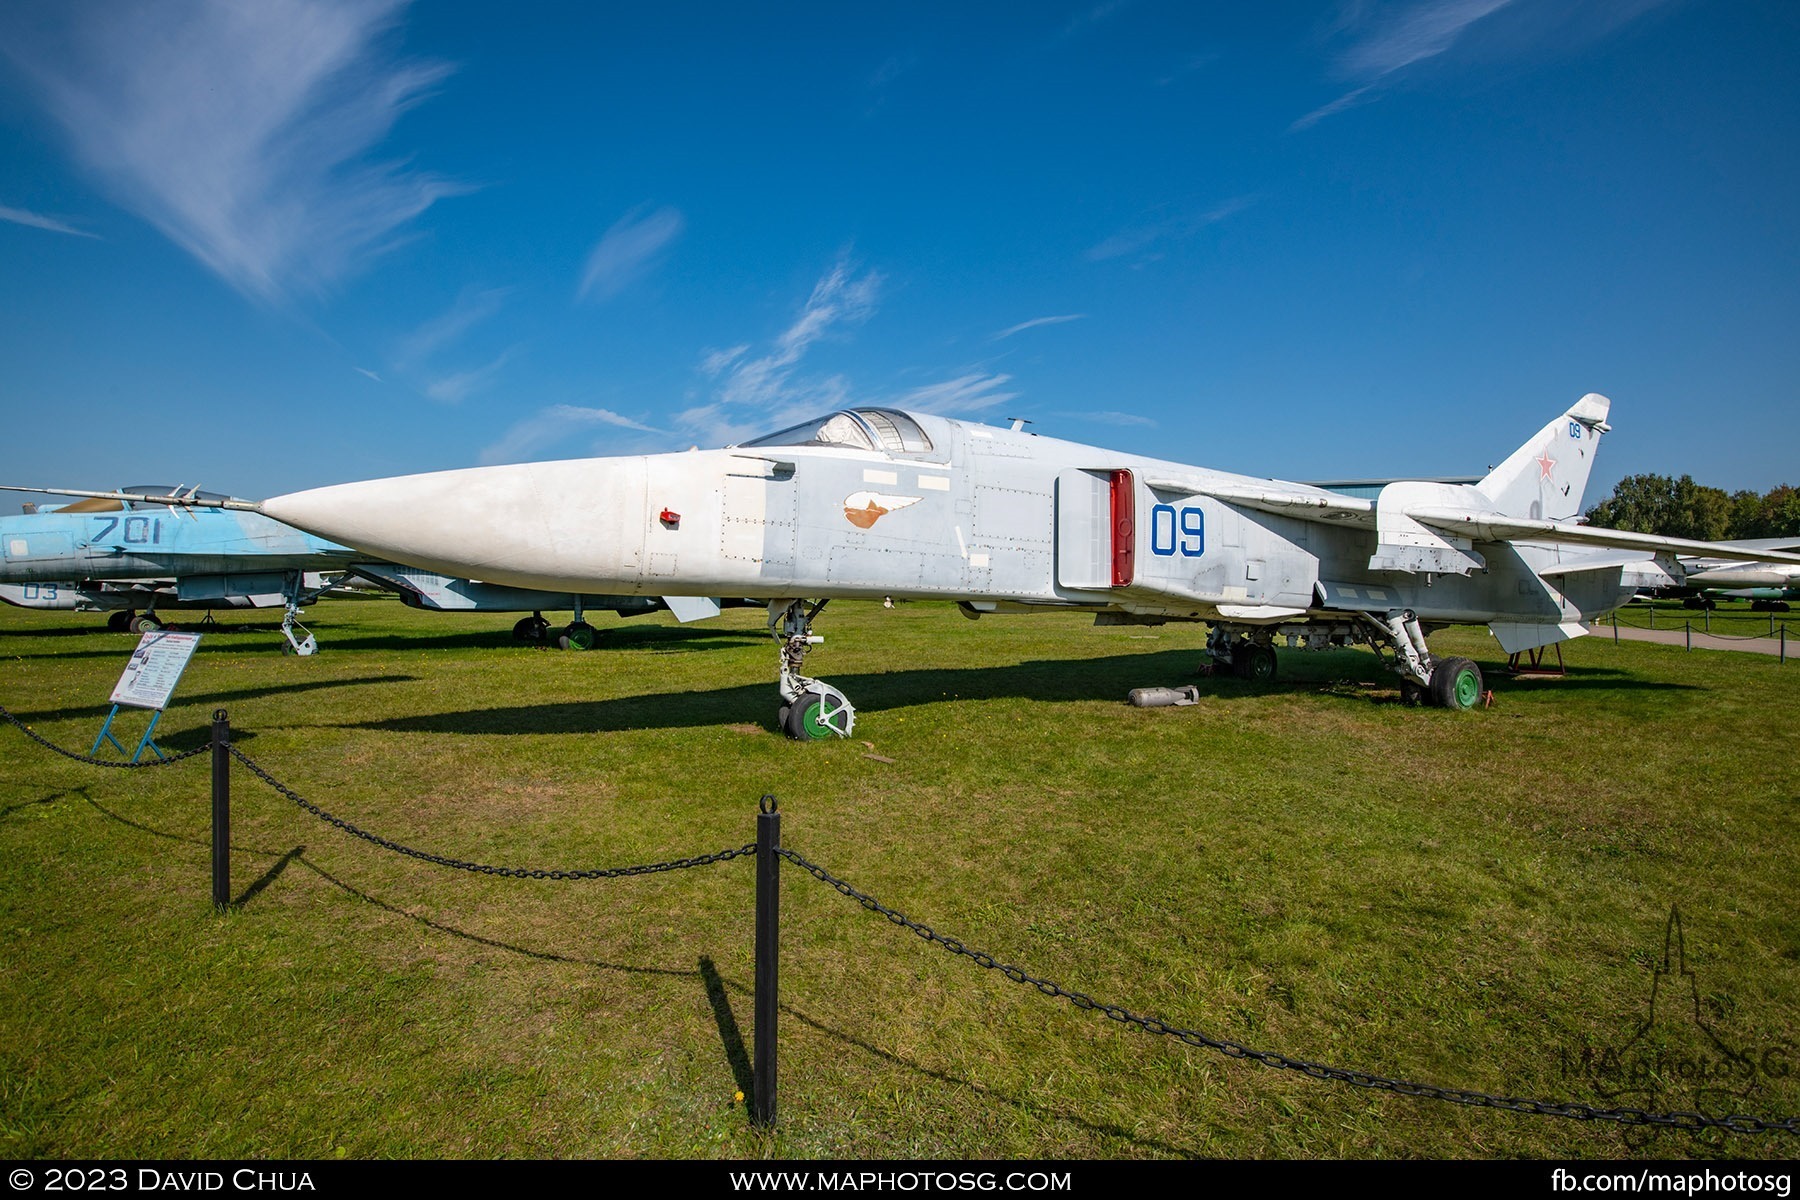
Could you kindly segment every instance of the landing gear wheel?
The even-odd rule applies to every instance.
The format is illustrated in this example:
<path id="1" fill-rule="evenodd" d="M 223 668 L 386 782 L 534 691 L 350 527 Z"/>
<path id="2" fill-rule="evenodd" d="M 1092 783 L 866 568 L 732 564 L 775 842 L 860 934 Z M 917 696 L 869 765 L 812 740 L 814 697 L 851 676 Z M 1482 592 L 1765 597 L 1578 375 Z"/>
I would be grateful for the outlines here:
<path id="1" fill-rule="evenodd" d="M 796 740 L 821 740 L 833 737 L 848 737 L 853 726 L 854 712 L 847 699 L 833 689 L 811 689 L 801 694 L 791 706 L 783 706 L 782 725 L 787 735 Z"/>
<path id="2" fill-rule="evenodd" d="M 520 619 L 513 628 L 513 637 L 517 640 L 527 642 L 541 642 L 545 640 L 549 625 L 540 615 Z"/>
<path id="3" fill-rule="evenodd" d="M 128 621 L 126 626 L 131 633 L 138 633 L 160 631 L 164 626 L 153 614 L 145 613 L 133 615 Z"/>
<path id="4" fill-rule="evenodd" d="M 1258 643 L 1249 643 L 1235 647 L 1233 655 L 1233 669 L 1238 678 L 1255 683 L 1269 683 L 1275 678 L 1277 665 L 1276 654 L 1272 647 Z"/>
<path id="5" fill-rule="evenodd" d="M 1427 701 L 1427 688 L 1411 679 L 1402 678 L 1400 685 L 1400 702 L 1406 707 L 1418 707 L 1424 705 Z"/>
<path id="6" fill-rule="evenodd" d="M 117 610 L 108 615 L 107 624 L 109 630 L 115 632 L 127 632 L 134 615 L 130 610 Z"/>
<path id="7" fill-rule="evenodd" d="M 558 638 L 557 643 L 560 649 L 585 651 L 593 648 L 597 640 L 597 630 L 584 622 L 575 622 L 566 627 Z"/>
<path id="8" fill-rule="evenodd" d="M 1454 657 L 1439 661 L 1433 669 L 1429 690 L 1431 701 L 1435 705 L 1456 711 L 1466 711 L 1475 707 L 1480 701 L 1483 691 L 1483 680 L 1478 665 L 1466 658 Z"/>

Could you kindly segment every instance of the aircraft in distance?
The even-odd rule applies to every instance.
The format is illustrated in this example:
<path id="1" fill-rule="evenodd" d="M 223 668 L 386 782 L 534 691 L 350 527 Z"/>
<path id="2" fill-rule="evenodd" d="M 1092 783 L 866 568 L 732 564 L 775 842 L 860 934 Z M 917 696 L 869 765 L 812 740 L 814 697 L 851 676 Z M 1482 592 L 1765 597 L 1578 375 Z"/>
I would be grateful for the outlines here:
<path id="1" fill-rule="evenodd" d="M 1719 544 L 1727 553 L 1727 557 L 1683 558 L 1681 562 L 1685 577 L 1682 586 L 1659 593 L 1685 596 L 1688 606 L 1710 608 L 1717 599 L 1748 599 L 1753 611 L 1788 612 L 1790 600 L 1800 599 L 1800 566 L 1758 562 L 1754 556 L 1768 551 L 1800 549 L 1800 537 L 1738 540 Z"/>
<path id="2" fill-rule="evenodd" d="M 1465 710 L 1481 702 L 1484 680 L 1471 659 L 1433 656 L 1426 635 L 1452 623 L 1486 623 L 1509 655 L 1584 634 L 1584 623 L 1681 574 L 1676 555 L 1719 555 L 1712 543 L 1587 527 L 1574 522 L 1610 408 L 1607 398 L 1589 393 L 1552 420 L 1476 484 L 1390 481 L 1371 499 L 1138 456 L 1007 429 L 884 408 L 847 409 L 720 450 L 481 467 L 330 486 L 227 507 L 250 508 L 388 560 L 532 590 L 745 596 L 765 599 L 779 651 L 780 725 L 796 739 L 850 735 L 856 714 L 841 690 L 801 673 L 818 615 L 831 598 L 955 599 L 965 614 L 1091 609 L 1101 625 L 1207 621 L 1211 662 L 1255 681 L 1274 677 L 1277 639 L 1294 648 L 1368 643 L 1399 676 L 1403 700 Z M 1800 564 L 1800 555 L 1769 550 L 1758 559 Z"/>
<path id="3" fill-rule="evenodd" d="M 316 653 L 317 639 L 298 622 L 299 614 L 348 570 L 376 582 L 416 607 L 450 610 L 532 612 L 515 627 L 515 635 L 534 642 L 548 639 L 550 626 L 541 610 L 574 608 L 574 619 L 555 638 L 563 648 L 590 649 L 598 633 L 583 617 L 586 609 L 611 609 L 623 616 L 669 608 L 684 622 L 718 614 L 719 602 L 704 598 L 550 594 L 497 587 L 372 561 L 367 554 L 307 534 L 253 511 L 225 511 L 231 498 L 191 489 L 139 485 L 116 493 L 92 493 L 74 503 L 0 518 L 0 601 L 27 608 L 109 613 L 108 628 L 133 632 L 161 628 L 158 609 L 230 609 L 283 607 L 284 652 L 300 655 Z"/>
<path id="4" fill-rule="evenodd" d="M 40 508 L 0 519 L 0 600 L 27 608 L 111 612 L 109 628 L 134 632 L 161 628 L 158 608 L 283 608 L 284 651 L 304 655 L 316 651 L 316 640 L 297 620 L 302 608 L 327 588 L 325 573 L 340 573 L 361 554 L 251 512 L 220 511 L 228 497 L 179 487 L 137 486 L 112 494 L 98 494 L 58 508 Z M 176 512 L 149 500 L 181 498 L 187 507 Z"/>

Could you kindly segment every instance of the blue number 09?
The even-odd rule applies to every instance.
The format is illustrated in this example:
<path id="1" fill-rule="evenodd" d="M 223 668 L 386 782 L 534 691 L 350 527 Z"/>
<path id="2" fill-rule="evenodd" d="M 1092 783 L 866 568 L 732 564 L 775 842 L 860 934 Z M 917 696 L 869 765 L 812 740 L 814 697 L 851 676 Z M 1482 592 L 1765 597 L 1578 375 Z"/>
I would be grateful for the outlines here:
<path id="1" fill-rule="evenodd" d="M 1185 506 L 1179 509 L 1167 504 L 1157 504 L 1151 510 L 1151 548 L 1154 555 L 1167 557 L 1176 555 L 1177 551 L 1184 557 L 1201 557 L 1204 552 L 1204 521 L 1203 510 L 1197 507 Z"/>

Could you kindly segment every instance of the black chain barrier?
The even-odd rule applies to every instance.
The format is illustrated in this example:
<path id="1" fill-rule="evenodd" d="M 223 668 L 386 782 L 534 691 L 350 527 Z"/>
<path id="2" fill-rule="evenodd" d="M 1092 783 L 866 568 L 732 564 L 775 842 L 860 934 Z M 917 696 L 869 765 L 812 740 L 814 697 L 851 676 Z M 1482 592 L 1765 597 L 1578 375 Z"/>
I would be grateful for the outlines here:
<path id="1" fill-rule="evenodd" d="M 1782 621 L 1776 630 L 1746 634 L 1730 634 L 1706 628 L 1692 629 L 1692 618 L 1683 618 L 1682 625 L 1668 624 L 1660 627 L 1628 620 L 1614 622 L 1620 627 L 1657 632 L 1680 632 L 1687 626 L 1692 633 L 1711 638 L 1730 641 L 1774 640 L 1781 637 L 1781 630 L 1785 630 L 1787 622 Z M 1737 620 L 1747 619 L 1734 615 L 1732 619 Z"/>
<path id="2" fill-rule="evenodd" d="M 1261 1050 L 1100 1001 L 1029 973 L 912 920 L 789 849 L 779 847 L 773 852 L 862 906 L 927 941 L 1015 982 L 1145 1033 L 1314 1078 L 1375 1090 L 1468 1106 L 1587 1121 L 1696 1130 L 1714 1128 L 1742 1134 L 1781 1132 L 1800 1135 L 1800 1116 L 1762 1118 L 1739 1114 L 1720 1118 L 1692 1111 L 1653 1112 L 1631 1107 L 1608 1108 L 1584 1103 L 1511 1097 L 1392 1078 Z M 232 744 L 226 751 L 268 786 L 310 814 L 348 834 L 395 853 L 448 868 L 508 878 L 579 880 L 637 876 L 700 867 L 756 853 L 756 842 L 716 853 L 651 864 L 581 870 L 548 870 L 496 866 L 455 859 L 412 848 L 368 832 L 319 808 L 285 785 Z M 213 749 L 213 741 L 154 762 L 109 761 L 71 752 L 48 741 L 0 705 L 0 716 L 43 746 L 76 761 L 104 767 L 150 767 L 171 764 Z"/>
<path id="3" fill-rule="evenodd" d="M 1119 1006 L 1105 1004 L 1041 978 L 911 920 L 787 848 L 775 852 L 870 911 L 930 942 L 1019 984 L 1029 985 L 1044 995 L 1064 999 L 1078 1009 L 1099 1012 L 1108 1018 L 1154 1036 L 1167 1036 L 1191 1046 L 1214 1050 L 1233 1058 L 1250 1060 L 1271 1068 L 1295 1071 L 1316 1079 L 1346 1083 L 1358 1087 L 1463 1105 L 1578 1120 L 1691 1129 L 1717 1128 L 1744 1134 L 1776 1132 L 1800 1133 L 1800 1116 L 1769 1118 L 1734 1115 L 1721 1118 L 1688 1111 L 1658 1113 L 1630 1107 L 1608 1108 L 1577 1102 L 1554 1102 L 1503 1096 L 1381 1076 L 1304 1060 L 1207 1035 L 1202 1031 L 1174 1026 L 1157 1017 L 1137 1014 Z"/>
<path id="4" fill-rule="evenodd" d="M 755 843 L 710 854 L 663 862 L 622 867 L 581 870 L 548 870 L 496 866 L 455 859 L 412 848 L 368 832 L 319 808 L 267 772 L 235 746 L 227 747 L 230 754 L 252 773 L 277 792 L 314 816 L 351 835 L 393 852 L 444 867 L 500 877 L 561 880 L 582 880 L 646 875 L 703 866 L 753 854 L 756 848 Z"/>
<path id="5" fill-rule="evenodd" d="M 30 739 L 60 755 L 82 763 L 109 768 L 148 768 L 169 765 L 209 751 L 213 747 L 210 741 L 191 749 L 149 760 L 139 761 L 102 759 L 68 750 L 51 742 L 21 721 L 3 706 L 0 706 L 0 716 L 23 732 Z"/>

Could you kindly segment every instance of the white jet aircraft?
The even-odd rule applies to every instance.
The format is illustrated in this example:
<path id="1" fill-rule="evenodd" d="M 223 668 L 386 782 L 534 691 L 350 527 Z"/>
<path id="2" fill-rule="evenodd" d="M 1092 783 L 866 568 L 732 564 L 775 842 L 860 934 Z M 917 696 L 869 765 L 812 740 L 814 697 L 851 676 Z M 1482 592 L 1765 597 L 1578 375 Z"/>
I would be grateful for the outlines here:
<path id="1" fill-rule="evenodd" d="M 1403 699 L 1465 710 L 1479 703 L 1484 681 L 1472 660 L 1432 655 L 1426 635 L 1451 623 L 1485 623 L 1509 655 L 1582 635 L 1586 624 L 1645 589 L 1681 581 L 1678 555 L 1722 555 L 1711 543 L 1594 528 L 1574 523 L 1610 408 L 1607 398 L 1589 393 L 1555 418 L 1476 484 L 1391 481 L 1371 501 L 1304 484 L 1246 477 L 978 424 L 882 408 L 847 409 L 726 449 L 471 468 L 332 486 L 275 497 L 251 508 L 377 557 L 463 577 L 547 591 L 766 598 L 780 653 L 781 726 L 796 739 L 850 735 L 855 711 L 841 691 L 801 672 L 819 612 L 831 598 L 954 599 L 967 614 L 1092 609 L 1099 624 L 1207 621 L 1211 659 L 1250 680 L 1273 678 L 1277 638 L 1293 648 L 1368 643 L 1399 676 Z M 1800 563 L 1800 555 L 1769 550 L 1761 560 Z"/>

